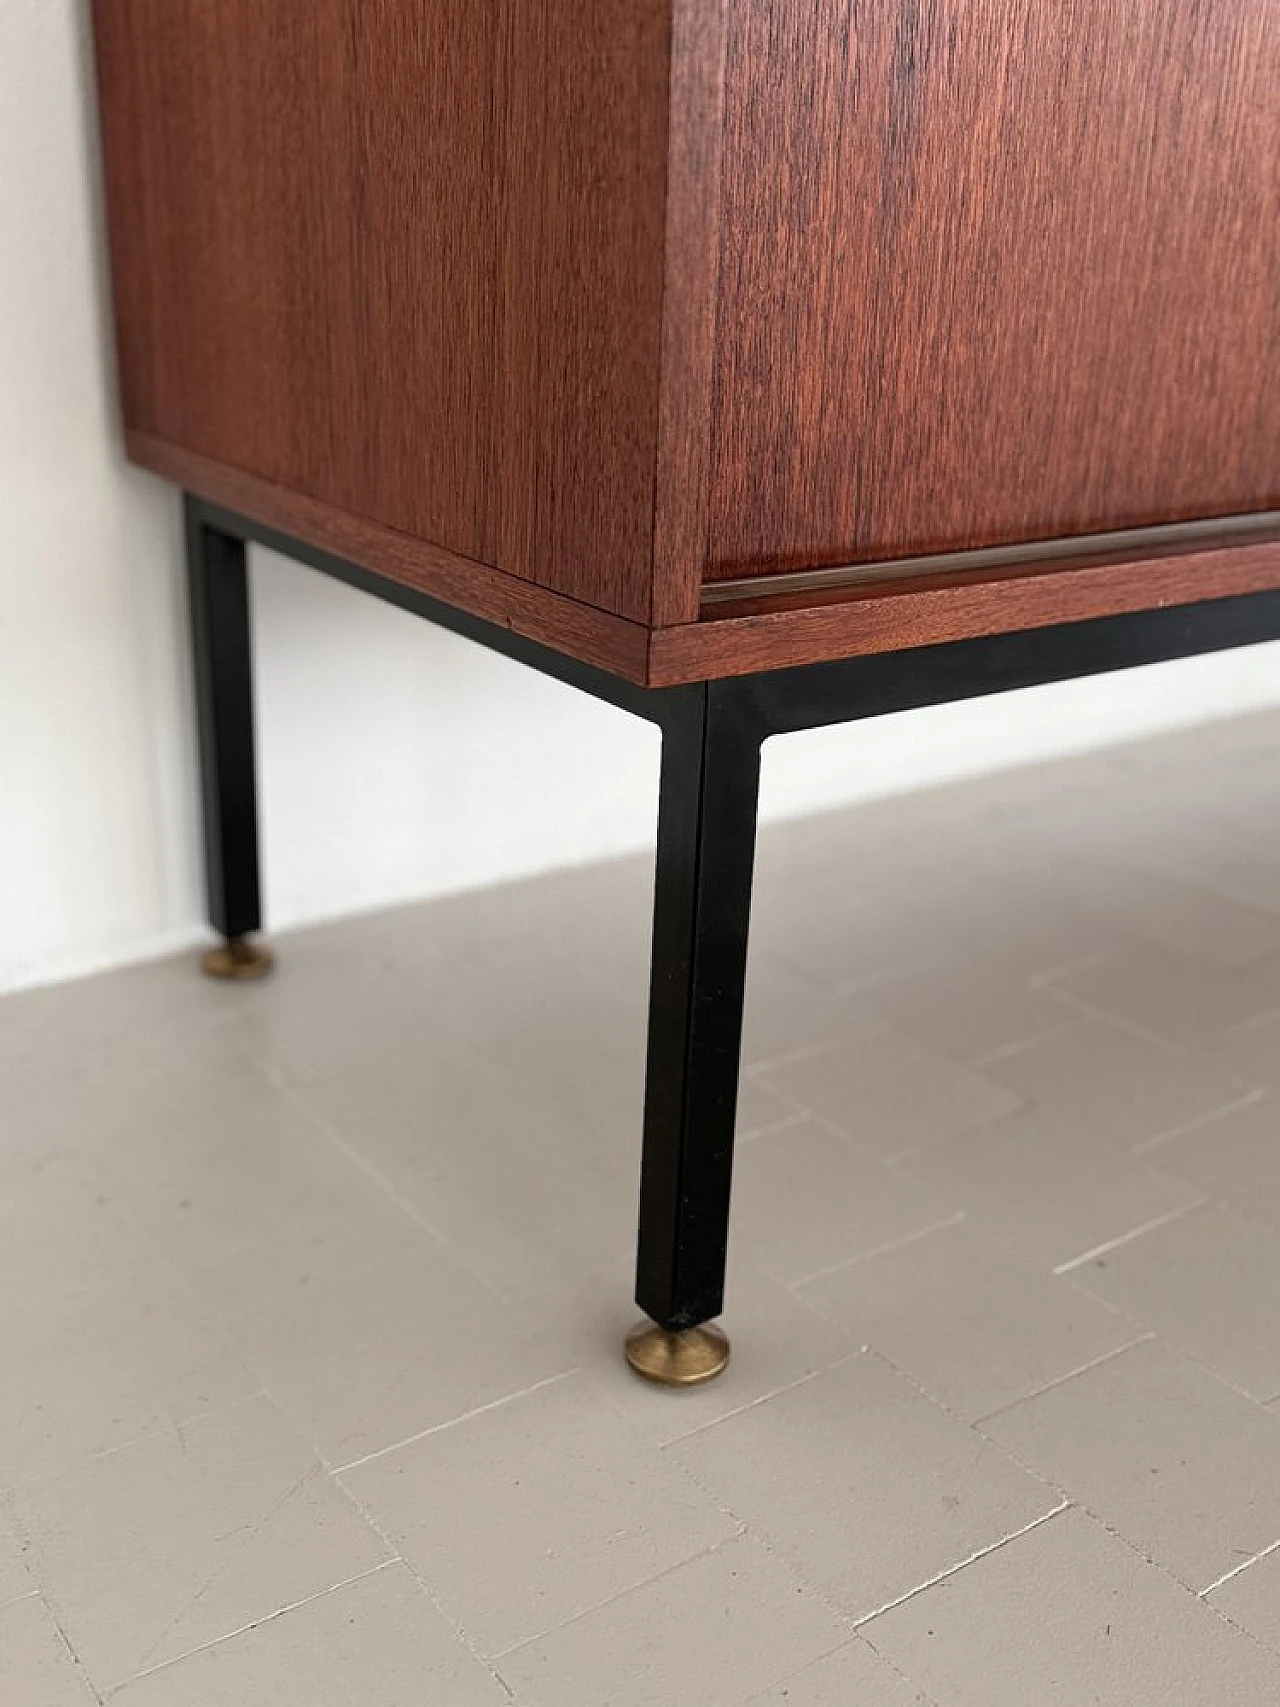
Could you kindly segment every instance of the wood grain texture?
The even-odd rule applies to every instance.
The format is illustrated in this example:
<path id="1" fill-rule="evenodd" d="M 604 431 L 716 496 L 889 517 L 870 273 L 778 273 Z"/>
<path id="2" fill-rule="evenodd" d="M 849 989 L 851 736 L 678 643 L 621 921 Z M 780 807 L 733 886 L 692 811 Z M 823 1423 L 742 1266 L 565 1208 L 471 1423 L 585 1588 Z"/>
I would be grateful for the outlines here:
<path id="1" fill-rule="evenodd" d="M 1280 536 L 1239 545 L 1195 547 L 1156 558 L 1112 554 L 1088 564 L 1037 564 L 1033 572 L 1018 569 L 833 591 L 824 596 L 764 598 L 722 608 L 730 613 L 654 630 L 551 592 L 165 443 L 131 432 L 126 443 L 131 458 L 152 471 L 217 504 L 644 686 L 668 686 L 875 652 L 881 652 L 1280 587 Z"/>
<path id="2" fill-rule="evenodd" d="M 903 0 L 465 0 L 217 0 L 94 0 L 122 381 L 132 454 L 193 490 L 635 680 L 676 681 L 1062 621 L 1276 584 L 1271 546 L 1187 550 L 775 599 L 698 616 L 704 567 L 717 580 L 1271 509 L 1280 504 L 1280 34 L 1273 0 Z"/>
<path id="3" fill-rule="evenodd" d="M 745 614 L 707 616 L 703 621 L 653 632 L 646 681 L 662 686 L 967 639 L 1280 588 L 1280 542 L 1279 538 L 1245 545 L 1187 551 L 1162 558 L 1116 558 L 1090 564 L 1037 565 L 1034 572 L 983 573 L 875 586 L 861 590 L 763 600 Z"/>
<path id="4" fill-rule="evenodd" d="M 467 558 L 631 617 L 649 617 L 660 355 L 670 18 L 665 8 L 617 0 L 336 0 L 94 0 L 124 412 L 130 428 Z"/>
<path id="5" fill-rule="evenodd" d="M 709 575 L 722 577 L 956 549 L 1276 507 L 1280 484 L 1280 20 L 1273 0 L 735 0 L 730 10 Z"/>
<path id="6" fill-rule="evenodd" d="M 655 503 L 654 582 L 651 621 L 657 626 L 696 619 L 708 548 L 711 443 L 719 245 L 720 164 L 724 126 L 724 84 L 729 0 L 674 0 L 661 388 Z"/>
<path id="7" fill-rule="evenodd" d="M 201 498 L 367 569 L 639 684 L 647 682 L 649 628 L 535 585 L 332 506 L 143 434 L 129 431 L 125 438 L 131 459 Z"/>

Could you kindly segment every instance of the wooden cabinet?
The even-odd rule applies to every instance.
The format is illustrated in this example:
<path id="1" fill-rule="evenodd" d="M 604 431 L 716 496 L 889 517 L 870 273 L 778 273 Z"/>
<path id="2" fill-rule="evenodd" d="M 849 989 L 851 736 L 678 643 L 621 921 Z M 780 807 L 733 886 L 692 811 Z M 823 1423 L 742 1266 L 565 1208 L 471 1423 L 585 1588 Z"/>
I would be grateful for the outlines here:
<path id="1" fill-rule="evenodd" d="M 378 0 L 94 0 L 121 373 L 130 454 L 191 490 L 641 683 L 677 682 L 1280 585 L 1280 25 L 1273 0 Z"/>
<path id="2" fill-rule="evenodd" d="M 94 0 L 125 423 L 131 456 L 184 488 L 211 925 L 225 942 L 205 963 L 219 977 L 262 973 L 246 543 L 266 543 L 659 723 L 663 740 L 637 1296 L 650 1321 L 627 1344 L 635 1368 L 664 1383 L 708 1379 L 725 1366 L 727 1342 L 706 1327 L 722 1305 L 761 745 L 774 734 L 1280 636 L 1280 18 L 1273 0 L 168 0 Z"/>

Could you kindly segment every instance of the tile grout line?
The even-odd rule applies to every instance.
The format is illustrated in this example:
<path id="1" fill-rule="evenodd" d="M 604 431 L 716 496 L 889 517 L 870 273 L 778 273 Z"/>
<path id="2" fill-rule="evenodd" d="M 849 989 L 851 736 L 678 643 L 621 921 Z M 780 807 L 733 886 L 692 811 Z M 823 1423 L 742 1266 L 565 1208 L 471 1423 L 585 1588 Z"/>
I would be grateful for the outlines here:
<path id="1" fill-rule="evenodd" d="M 745 1520 L 734 1518 L 738 1526 L 734 1533 L 725 1536 L 694 1553 L 636 1582 L 619 1589 L 602 1600 L 573 1612 L 568 1617 L 514 1643 L 489 1657 L 488 1663 L 495 1667 L 512 1656 L 568 1629 L 576 1624 L 613 1606 L 630 1596 L 668 1578 L 687 1567 L 714 1556 L 727 1546 L 749 1536 L 764 1545 L 760 1537 Z"/>
<path id="2" fill-rule="evenodd" d="M 882 1663 L 899 1679 L 904 1688 L 912 1693 L 912 1707 L 943 1707 L 941 1703 L 921 1688 L 913 1677 L 908 1675 L 897 1658 L 884 1653 L 877 1649 L 866 1633 L 855 1631 L 850 1645 L 859 1644 L 865 1647 L 878 1657 Z"/>
<path id="3" fill-rule="evenodd" d="M 1280 1540 L 1277 1540 L 1231 1569 L 1203 1589 L 1198 1591 L 1200 1598 L 1204 1599 L 1247 1570 L 1276 1553 L 1280 1550 Z"/>
<path id="4" fill-rule="evenodd" d="M 1064 1009 L 1064 1023 L 1046 1029 L 1026 1038 L 993 1047 L 967 1059 L 961 1064 L 984 1076 L 990 1068 L 997 1068 L 1003 1063 L 1048 1042 L 1055 1040 L 1070 1032 L 1081 1029 L 1086 1022 Z M 1045 993 L 1032 986 L 1033 993 L 1041 994 Z"/>
<path id="5" fill-rule="evenodd" d="M 967 1210 L 961 1209 L 948 1216 L 918 1229 L 899 1238 L 873 1247 L 814 1272 L 790 1281 L 780 1282 L 787 1290 L 792 1292 L 884 1255 L 901 1250 L 924 1240 L 939 1232 L 960 1224 L 967 1219 Z"/>
<path id="6" fill-rule="evenodd" d="M 1193 1584 L 1102 1515 L 1100 1511 L 1079 1499 L 1073 1499 L 1064 1495 L 1064 1506 L 1077 1510 L 1088 1520 L 1103 1530 L 1115 1541 L 1137 1557 L 1147 1566 L 1175 1584 L 1183 1591 L 1203 1603 L 1218 1620 L 1234 1629 L 1254 1645 L 1271 1654 L 1275 1651 L 1251 1630 L 1235 1620 L 1223 1609 L 1212 1605 L 1206 1598 L 1212 1590 L 1269 1554 L 1280 1549 L 1280 1540 L 1232 1571 L 1208 1589 L 1198 1591 Z M 1041 1474 L 1027 1461 L 1008 1448 L 1001 1448 L 1017 1464 L 1038 1480 L 1043 1480 Z"/>
<path id="7" fill-rule="evenodd" d="M 1128 1155 L 1146 1157 L 1179 1138 L 1189 1136 L 1205 1127 L 1210 1127 L 1229 1116 L 1268 1100 L 1268 1093 L 1260 1087 L 1255 1086 L 1242 1090 L 1240 1095 L 1180 1125 L 1163 1131 L 1141 1141 L 1129 1149 Z M 1242 1080 L 1242 1087 L 1248 1083 Z"/>
<path id="8" fill-rule="evenodd" d="M 945 1149 L 1006 1120 L 1033 1115 L 1038 1105 L 1038 1099 L 1013 1088 L 993 1075 L 978 1071 L 977 1076 L 983 1079 L 986 1084 L 1014 1098 L 1014 1105 L 998 1115 L 986 1117 L 976 1125 L 942 1138 L 927 1139 L 883 1155 L 879 1159 L 896 1172 L 903 1164 Z M 905 1177 L 911 1177 L 908 1169 Z"/>
<path id="9" fill-rule="evenodd" d="M 340 1466 L 327 1466 L 330 1476 L 337 1478 L 397 1451 L 536 1393 L 582 1372 L 577 1366 L 559 1372 L 517 1392 L 508 1394 L 443 1422 L 433 1425 L 414 1434 Z"/>
<path id="10" fill-rule="evenodd" d="M 184 1662 L 199 1654 L 209 1651 L 300 1609 L 405 1562 L 397 1555 L 385 1559 L 368 1569 L 276 1609 L 170 1659 L 136 1673 L 111 1686 L 108 1699 L 139 1681 Z"/>
<path id="11" fill-rule="evenodd" d="M 1051 1272 L 1054 1277 L 1063 1277 L 1099 1257 L 1124 1247 L 1146 1234 L 1177 1221 L 1190 1214 L 1203 1208 L 1212 1201 L 1208 1196 L 1202 1196 L 1192 1202 L 1176 1208 L 1137 1226 L 1125 1233 L 1091 1248 L 1080 1255 L 1056 1266 Z"/>
<path id="12" fill-rule="evenodd" d="M 721 1503 L 703 1479 L 687 1468 L 691 1480 L 746 1532 L 751 1534 L 768 1553 L 775 1554 L 828 1610 L 847 1623 L 855 1636 L 866 1621 L 879 1615 L 878 1611 L 857 1619 L 830 1598 L 829 1593 L 810 1575 L 805 1560 L 790 1547 L 779 1543 L 764 1523 L 744 1517 Z M 873 1347 L 866 1346 L 830 1367 L 835 1369 L 861 1358 L 882 1365 L 914 1392 L 921 1401 L 951 1418 L 985 1445 L 1003 1454 L 1006 1450 L 979 1432 L 978 1428 L 925 1390 Z M 1059 1503 L 1029 1524 L 982 1549 L 971 1557 L 980 1558 L 1039 1526 L 1075 1503 L 1057 1486 L 1032 1467 L 1022 1463 L 1025 1473 Z M 889 1605 L 896 1605 L 973 1561 L 967 1558 L 912 1589 Z M 827 1369 L 812 1372 L 781 1391 L 792 1392 L 831 1371 Z M 705 1432 L 716 1426 L 717 1419 L 695 1433 Z M 734 1414 L 740 1416 L 762 1400 Z M 684 1443 L 683 1439 L 669 1443 L 676 1447 Z M 1021 1463 L 1009 1453 L 1010 1462 Z"/>
<path id="13" fill-rule="evenodd" d="M 1081 996 L 1059 984 L 1046 986 L 1066 1008 L 1077 1010 L 1085 1021 L 1105 1025 L 1160 1049 L 1164 1053 L 1176 1056 L 1185 1056 L 1187 1045 L 1173 1042 L 1168 1038 Z M 1120 956 L 1108 956 L 1109 961 Z"/>
<path id="14" fill-rule="evenodd" d="M 335 1483 L 341 1493 L 379 1539 L 396 1557 L 386 1563 L 401 1563 L 424 1597 L 448 1627 L 461 1647 L 492 1677 L 508 1698 L 514 1699 L 514 1693 L 498 1672 L 493 1662 L 481 1652 L 468 1636 L 463 1626 L 449 1613 L 410 1559 L 401 1555 L 393 1539 L 349 1487 L 339 1481 Z"/>
<path id="15" fill-rule="evenodd" d="M 698 1424 L 681 1434 L 673 1436 L 658 1443 L 658 1450 L 662 1452 L 685 1445 L 724 1422 L 742 1417 L 757 1407 L 785 1394 L 790 1393 L 866 1354 L 862 1348 L 852 1346 L 832 1362 L 818 1369 L 808 1371 L 791 1381 L 754 1397 L 737 1407 Z"/>
<path id="16" fill-rule="evenodd" d="M 58 1460 L 50 1466 L 22 1476 L 0 1488 L 0 1499 L 59 1478 L 73 1466 L 92 1464 L 135 1449 L 139 1446 L 166 1438 L 171 1433 L 176 1433 L 181 1441 L 183 1430 L 237 1408 L 264 1399 L 287 1415 L 264 1386 L 255 1391 L 204 1409 L 159 1423 L 127 1441 Z"/>
<path id="17" fill-rule="evenodd" d="M 71 1660 L 74 1668 L 94 1701 L 100 1707 L 104 1707 L 105 1698 L 90 1676 L 80 1656 L 73 1645 L 57 1611 L 46 1595 L 42 1591 L 38 1596 L 40 1603 L 53 1624 L 59 1638 Z"/>
<path id="18" fill-rule="evenodd" d="M 853 1625 L 854 1630 L 859 1632 L 874 1620 L 913 1599 L 927 1590 L 947 1580 L 969 1566 L 1001 1550 L 1013 1542 L 1031 1533 L 1074 1506 L 1071 1500 L 1063 1499 L 1060 1504 L 1024 1526 L 977 1551 L 875 1610 L 856 1619 Z"/>
<path id="19" fill-rule="evenodd" d="M 1059 1500 L 1066 1500 L 1065 1490 L 1031 1465 L 1019 1459 L 1004 1446 L 982 1433 L 977 1424 L 926 1388 L 913 1376 L 893 1362 L 891 1358 L 874 1346 L 867 1346 L 864 1354 L 879 1362 L 913 1391 L 921 1400 L 957 1423 L 983 1443 L 1022 1468 L 1033 1480 Z"/>
<path id="20" fill-rule="evenodd" d="M 388 1200 L 445 1253 L 455 1261 L 488 1293 L 509 1309 L 519 1309 L 517 1301 L 491 1282 L 398 1188 L 369 1157 L 347 1139 L 343 1132 L 311 1105 L 306 1096 L 304 1087 L 296 1086 L 284 1076 L 272 1070 L 271 1081 L 287 1100 L 293 1103 L 306 1120 L 342 1155 L 370 1178 Z"/>
<path id="21" fill-rule="evenodd" d="M 1043 1396 L 1081 1375 L 1102 1367 L 1133 1350 L 1138 1346 L 1149 1343 L 1157 1338 L 1154 1332 L 1148 1330 L 1122 1345 L 1100 1355 L 1005 1404 L 972 1420 L 970 1426 L 979 1431 L 985 1424 Z M 1001 1446 L 1000 1451 L 1009 1450 Z"/>
<path id="22" fill-rule="evenodd" d="M 1056 962 L 1031 974 L 1029 981 L 1034 990 L 1052 996 L 1053 1000 L 1063 1001 L 1057 986 L 1070 977 L 1111 963 L 1120 957 L 1122 951 L 1114 949 L 1102 949 L 1085 954 L 1075 956 L 1068 960 Z M 1070 1004 L 1063 1002 L 1064 1008 L 1070 1011 Z"/>
<path id="23" fill-rule="evenodd" d="M 741 1133 L 735 1133 L 735 1146 L 739 1144 L 747 1145 L 760 1143 L 767 1140 L 779 1137 L 793 1130 L 796 1126 L 809 1123 L 813 1118 L 811 1112 L 797 1104 L 794 1109 L 789 1111 L 777 1121 L 766 1126 L 756 1127 Z"/>

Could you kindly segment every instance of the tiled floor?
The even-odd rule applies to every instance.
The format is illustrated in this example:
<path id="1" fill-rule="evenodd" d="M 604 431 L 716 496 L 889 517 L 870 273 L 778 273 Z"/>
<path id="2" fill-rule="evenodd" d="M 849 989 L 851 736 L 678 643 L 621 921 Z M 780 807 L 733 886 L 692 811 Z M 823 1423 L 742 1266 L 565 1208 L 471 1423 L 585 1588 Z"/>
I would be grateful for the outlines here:
<path id="1" fill-rule="evenodd" d="M 501 1707 L 1219 1707 L 1280 1703 L 1280 715 L 774 829 L 762 842 L 729 1312 L 736 1357 L 724 1381 L 688 1396 L 647 1390 L 623 1367 L 638 1151 L 649 894 L 648 861 L 635 860 L 293 936 L 270 985 L 224 989 L 171 962 L 0 1003 L 0 1702 L 5 1707 Z"/>

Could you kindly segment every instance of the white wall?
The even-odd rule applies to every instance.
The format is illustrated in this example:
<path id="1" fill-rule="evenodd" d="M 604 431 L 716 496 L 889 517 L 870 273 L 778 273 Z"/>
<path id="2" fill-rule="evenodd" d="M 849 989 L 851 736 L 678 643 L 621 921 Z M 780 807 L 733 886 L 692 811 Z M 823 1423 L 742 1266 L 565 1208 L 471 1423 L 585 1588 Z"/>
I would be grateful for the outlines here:
<path id="1" fill-rule="evenodd" d="M 0 0 L 0 989 L 44 982 L 187 944 L 201 934 L 194 789 L 174 496 L 162 485 L 124 467 L 116 443 L 80 0 Z M 255 566 L 270 913 L 276 926 L 469 886 L 644 845 L 654 831 L 657 737 L 644 725 L 284 562 L 262 559 Z M 1280 649 L 1263 648 L 772 743 L 766 752 L 765 811 L 781 815 L 1095 745 L 1280 700 Z"/>

